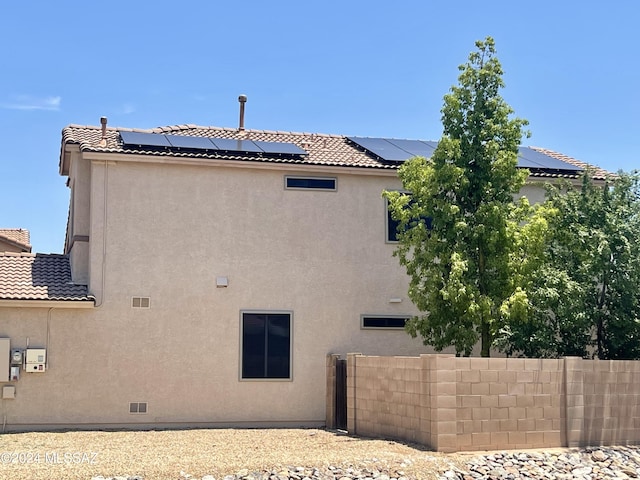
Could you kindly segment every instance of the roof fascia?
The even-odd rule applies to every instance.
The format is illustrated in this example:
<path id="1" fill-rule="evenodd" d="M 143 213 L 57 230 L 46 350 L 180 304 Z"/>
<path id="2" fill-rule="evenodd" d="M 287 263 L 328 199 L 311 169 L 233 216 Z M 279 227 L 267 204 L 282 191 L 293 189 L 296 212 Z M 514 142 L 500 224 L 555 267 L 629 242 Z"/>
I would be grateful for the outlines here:
<path id="1" fill-rule="evenodd" d="M 322 164 L 307 164 L 276 162 L 259 162 L 251 160 L 233 160 L 161 156 L 100 152 L 90 152 L 84 151 L 83 155 L 85 159 L 97 162 L 120 162 L 162 164 L 172 164 L 198 166 L 237 168 L 285 171 L 307 171 L 311 170 L 332 173 L 397 177 L 397 169 L 380 169 L 369 167 L 360 167 L 338 166 Z"/>
<path id="2" fill-rule="evenodd" d="M 0 241 L 21 249 L 22 249 L 24 253 L 31 253 L 32 246 L 28 244 L 24 244 L 20 242 L 11 239 L 1 234 L 0 235 Z"/>
<path id="3" fill-rule="evenodd" d="M 82 301 L 78 300 L 74 301 L 60 300 L 20 300 L 0 299 L 0 307 L 31 308 L 54 308 L 77 309 L 85 309 L 94 308 L 95 304 L 93 300 L 87 301 Z"/>
<path id="4" fill-rule="evenodd" d="M 80 153 L 80 146 L 76 144 L 67 143 L 63 143 L 61 150 L 61 155 L 59 163 L 59 172 L 60 176 L 69 176 L 69 171 L 72 153 Z"/>

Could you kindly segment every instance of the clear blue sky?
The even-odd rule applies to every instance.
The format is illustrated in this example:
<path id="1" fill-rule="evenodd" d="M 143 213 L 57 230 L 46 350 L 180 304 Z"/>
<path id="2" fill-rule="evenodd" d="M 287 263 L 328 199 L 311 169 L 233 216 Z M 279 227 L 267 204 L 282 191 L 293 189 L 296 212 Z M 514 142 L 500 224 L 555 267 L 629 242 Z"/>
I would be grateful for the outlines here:
<path id="1" fill-rule="evenodd" d="M 440 111 L 443 96 L 457 81 L 458 65 L 465 62 L 476 40 L 493 35 L 505 74 L 503 96 L 519 117 L 529 119 L 532 137 L 523 144 L 547 147 L 613 171 L 640 168 L 640 3 L 635 0 L 597 1 L 537 1 L 357 0 L 216 2 L 212 1 L 168 2 L 35 0 L 3 2 L 0 31 L 1 70 L 0 81 L 0 227 L 29 229 L 35 252 L 61 252 L 64 240 L 69 193 L 58 173 L 61 128 L 69 124 L 99 125 L 99 116 L 108 116 L 110 126 L 145 128 L 186 123 L 233 127 L 238 123 L 238 94 L 247 94 L 246 128 L 437 140 L 441 134 Z"/>

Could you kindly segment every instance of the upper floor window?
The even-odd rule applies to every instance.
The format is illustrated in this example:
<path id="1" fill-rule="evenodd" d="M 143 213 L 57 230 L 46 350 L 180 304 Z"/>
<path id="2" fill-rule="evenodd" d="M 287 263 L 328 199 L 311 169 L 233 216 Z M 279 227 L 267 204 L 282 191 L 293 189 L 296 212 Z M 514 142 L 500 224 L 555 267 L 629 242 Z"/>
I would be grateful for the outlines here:
<path id="1" fill-rule="evenodd" d="M 334 177 L 313 177 L 291 176 L 285 176 L 285 189 L 300 189 L 304 190 L 308 189 L 329 191 L 333 191 L 337 190 L 337 179 Z"/>
<path id="2" fill-rule="evenodd" d="M 389 208 L 388 200 L 385 199 L 386 213 L 386 228 L 387 236 L 386 238 L 387 242 L 392 243 L 398 242 L 399 229 L 400 223 L 399 221 L 394 219 Z M 431 217 L 424 217 L 427 229 L 431 231 L 432 225 L 432 221 Z"/>

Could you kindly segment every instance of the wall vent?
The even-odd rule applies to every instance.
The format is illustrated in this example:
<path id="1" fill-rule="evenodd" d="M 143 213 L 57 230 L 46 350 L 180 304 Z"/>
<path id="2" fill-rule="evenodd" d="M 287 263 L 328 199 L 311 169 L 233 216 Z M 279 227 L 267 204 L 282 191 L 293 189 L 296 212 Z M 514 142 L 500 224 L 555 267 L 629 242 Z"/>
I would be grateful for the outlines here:
<path id="1" fill-rule="evenodd" d="M 134 414 L 146 414 L 147 412 L 147 402 L 133 402 L 129 404 L 129 413 Z"/>
<path id="2" fill-rule="evenodd" d="M 132 297 L 132 308 L 150 308 L 150 297 Z"/>

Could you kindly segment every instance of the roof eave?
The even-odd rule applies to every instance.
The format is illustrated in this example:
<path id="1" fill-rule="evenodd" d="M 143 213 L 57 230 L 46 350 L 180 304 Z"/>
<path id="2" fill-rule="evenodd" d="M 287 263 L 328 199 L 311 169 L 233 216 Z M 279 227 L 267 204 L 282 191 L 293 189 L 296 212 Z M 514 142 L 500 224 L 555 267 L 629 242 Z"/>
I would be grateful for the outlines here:
<path id="1" fill-rule="evenodd" d="M 32 300 L 10 299 L 0 299 L 0 307 L 27 308 L 53 308 L 76 309 L 87 309 L 95 307 L 95 300 L 91 299 L 85 300 Z"/>

